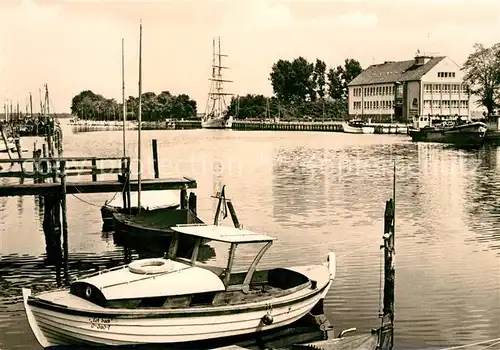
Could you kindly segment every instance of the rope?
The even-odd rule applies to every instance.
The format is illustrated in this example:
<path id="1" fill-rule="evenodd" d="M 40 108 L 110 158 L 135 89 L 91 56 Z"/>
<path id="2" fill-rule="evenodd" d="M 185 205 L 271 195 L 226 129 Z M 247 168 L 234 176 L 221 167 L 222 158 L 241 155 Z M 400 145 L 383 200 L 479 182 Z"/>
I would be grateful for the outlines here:
<path id="1" fill-rule="evenodd" d="M 85 200 L 81 198 L 74 194 L 71 194 L 72 196 L 81 201 L 87 204 L 92 206 L 101 208 L 103 206 Z M 104 202 L 106 204 L 112 201 L 116 196 L 119 192 L 115 192 L 115 193 L 111 199 Z M 123 184 L 123 187 L 120 193 L 124 193 L 126 189 L 126 184 Z M 83 194 L 78 190 L 77 186 L 73 186 L 79 194 Z"/>
<path id="2" fill-rule="evenodd" d="M 439 349 L 442 350 L 452 350 L 465 348 L 473 346 L 485 344 L 485 343 L 496 342 L 494 343 L 489 345 L 488 347 L 500 343 L 500 338 L 498 338 L 494 339 L 486 340 L 470 344 L 445 348 Z"/>
<path id="3" fill-rule="evenodd" d="M 490 348 L 495 345 L 496 345 L 500 344 L 500 341 L 496 341 L 498 342 L 495 342 L 487 346 L 480 349 L 478 350 L 482 350 Z"/>
<path id="4" fill-rule="evenodd" d="M 101 205 L 98 205 L 94 203 L 92 203 L 83 199 L 79 197 L 74 194 L 72 194 L 72 196 L 81 201 L 89 205 L 97 207 L 99 207 L 100 209 Z"/>

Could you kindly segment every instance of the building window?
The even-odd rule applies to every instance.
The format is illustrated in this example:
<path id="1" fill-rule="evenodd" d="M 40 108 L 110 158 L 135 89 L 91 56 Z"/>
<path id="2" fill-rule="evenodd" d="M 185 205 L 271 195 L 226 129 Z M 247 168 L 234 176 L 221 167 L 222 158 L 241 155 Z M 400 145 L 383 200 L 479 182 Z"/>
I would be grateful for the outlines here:
<path id="1" fill-rule="evenodd" d="M 463 108 L 467 108 L 468 106 L 468 101 L 466 100 L 461 100 L 460 103 L 460 107 Z"/>
<path id="2" fill-rule="evenodd" d="M 424 108 L 431 108 L 431 100 L 424 100 Z"/>
<path id="3" fill-rule="evenodd" d="M 448 100 L 442 100 L 442 107 L 445 108 L 449 108 L 450 106 L 450 101 Z"/>
<path id="4" fill-rule="evenodd" d="M 456 84 L 454 84 L 450 87 L 452 87 L 452 93 L 458 93 L 459 91 L 459 89 L 460 85 Z"/>
<path id="5" fill-rule="evenodd" d="M 451 77 L 454 78 L 455 78 L 455 72 L 451 72 Z"/>
<path id="6" fill-rule="evenodd" d="M 439 93 L 440 91 L 440 84 L 434 84 L 433 87 L 433 92 L 435 93 Z"/>
<path id="7" fill-rule="evenodd" d="M 440 108 L 441 106 L 440 102 L 442 101 L 439 100 L 433 100 L 433 108 Z"/>
<path id="8" fill-rule="evenodd" d="M 364 109 L 368 109 L 368 105 L 367 101 L 364 101 Z"/>
<path id="9" fill-rule="evenodd" d="M 442 84 L 442 91 L 445 93 L 449 93 L 450 89 L 450 85 L 448 84 Z"/>
<path id="10" fill-rule="evenodd" d="M 425 93 L 432 93 L 432 85 L 430 84 L 424 84 L 424 89 Z"/>
<path id="11" fill-rule="evenodd" d="M 451 103 L 451 108 L 457 108 L 458 106 L 458 102 L 457 100 L 453 100 L 449 103 Z"/>

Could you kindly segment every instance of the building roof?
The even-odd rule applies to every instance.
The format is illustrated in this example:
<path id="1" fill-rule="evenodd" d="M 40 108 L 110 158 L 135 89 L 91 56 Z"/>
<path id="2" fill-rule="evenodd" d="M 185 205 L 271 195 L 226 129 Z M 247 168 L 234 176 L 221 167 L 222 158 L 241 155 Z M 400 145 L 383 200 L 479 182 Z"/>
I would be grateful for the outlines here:
<path id="1" fill-rule="evenodd" d="M 217 241 L 229 243 L 252 243 L 273 241 L 275 238 L 269 236 L 238 228 L 226 226 L 206 225 L 195 224 L 191 225 L 187 224 L 188 225 L 179 225 L 170 228 L 173 230 L 181 233 Z"/>
<path id="2" fill-rule="evenodd" d="M 426 64 L 417 66 L 414 59 L 405 61 L 393 62 L 387 62 L 380 64 L 371 65 L 348 84 L 350 86 L 375 84 L 400 82 L 405 81 L 416 81 L 420 79 L 441 61 L 446 57 L 441 56 L 439 57 L 432 57 Z"/>

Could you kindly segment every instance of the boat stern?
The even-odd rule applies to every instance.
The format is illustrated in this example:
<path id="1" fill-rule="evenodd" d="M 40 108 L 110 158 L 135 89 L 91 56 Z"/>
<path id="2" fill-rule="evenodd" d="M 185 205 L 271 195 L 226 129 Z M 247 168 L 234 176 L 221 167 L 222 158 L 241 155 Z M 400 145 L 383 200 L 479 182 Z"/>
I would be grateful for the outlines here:
<path id="1" fill-rule="evenodd" d="M 22 288 L 23 303 L 28 321 L 28 323 L 36 339 L 40 345 L 44 348 L 50 347 L 50 346 L 54 345 L 49 342 L 39 327 L 30 306 L 28 304 L 28 300 L 31 295 L 31 289 L 26 288 Z"/>

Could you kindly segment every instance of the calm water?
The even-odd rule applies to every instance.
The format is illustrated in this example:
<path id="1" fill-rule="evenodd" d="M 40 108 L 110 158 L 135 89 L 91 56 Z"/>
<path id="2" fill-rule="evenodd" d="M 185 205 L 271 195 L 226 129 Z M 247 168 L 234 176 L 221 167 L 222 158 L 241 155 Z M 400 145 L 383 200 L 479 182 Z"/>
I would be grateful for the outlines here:
<path id="1" fill-rule="evenodd" d="M 211 196 L 225 183 L 228 197 L 233 200 L 241 223 L 247 228 L 264 231 L 278 239 L 262 262 L 267 266 L 324 263 L 328 250 L 337 253 L 337 277 L 325 303 L 327 314 L 337 330 L 354 326 L 362 333 L 378 326 L 381 253 L 380 249 L 385 201 L 392 196 L 392 159 L 397 159 L 396 284 L 396 348 L 430 348 L 467 344 L 500 337 L 500 210 L 498 196 L 500 192 L 500 149 L 456 150 L 437 145 L 412 143 L 404 136 L 293 132 L 248 132 L 195 130 L 175 131 L 147 131 L 143 133 L 143 155 L 150 158 L 151 138 L 157 138 L 160 150 L 160 176 L 181 175 L 193 177 L 198 181 L 198 209 L 201 219 L 212 221 L 215 203 Z M 0 349 L 40 349 L 27 324 L 20 298 L 20 288 L 26 285 L 40 291 L 55 284 L 54 269 L 44 266 L 45 242 L 41 227 L 41 214 L 38 197 L 0 198 Z M 122 263 L 125 249 L 114 243 L 113 233 L 102 233 L 99 207 L 113 194 L 72 196 L 68 197 L 70 261 L 72 275 Z M 65 132 L 65 155 L 120 156 L 121 148 L 121 132 L 100 132 L 77 134 Z M 128 150 L 133 157 L 137 143 L 136 132 L 128 135 Z M 153 171 L 148 160 L 144 170 L 150 175 Z"/>

